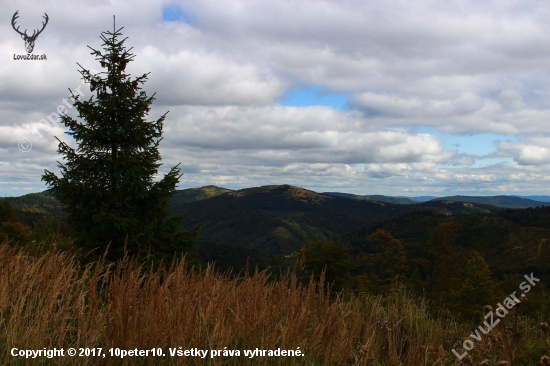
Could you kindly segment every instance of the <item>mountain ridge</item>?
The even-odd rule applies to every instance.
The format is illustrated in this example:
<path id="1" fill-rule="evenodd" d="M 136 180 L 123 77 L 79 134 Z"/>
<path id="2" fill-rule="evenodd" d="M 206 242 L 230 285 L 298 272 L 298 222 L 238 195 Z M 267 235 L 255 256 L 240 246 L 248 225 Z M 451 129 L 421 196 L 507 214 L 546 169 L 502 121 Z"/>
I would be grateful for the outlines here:
<path id="1" fill-rule="evenodd" d="M 475 203 L 483 204 L 487 204 L 499 207 L 510 208 L 525 208 L 541 206 L 546 206 L 550 205 L 550 203 L 541 202 L 525 198 L 503 195 L 496 196 L 457 196 L 439 197 L 430 201 L 453 201 Z"/>
<path id="2" fill-rule="evenodd" d="M 362 199 L 353 199 L 354 195 L 334 196 L 288 185 L 268 185 L 235 190 L 214 186 L 209 186 L 178 190 L 170 202 L 172 211 L 176 213 L 187 213 L 188 217 L 184 224 L 185 228 L 189 228 L 201 222 L 204 223 L 201 240 L 216 243 L 222 243 L 261 251 L 270 254 L 288 254 L 301 248 L 305 242 L 313 241 L 322 236 L 335 238 L 369 223 L 399 216 L 412 211 L 427 211 L 437 215 L 450 216 L 466 213 L 489 213 L 497 211 L 501 208 L 483 203 L 474 203 L 465 201 L 440 199 L 431 201 L 402 204 L 381 201 L 386 196 L 376 195 Z M 32 227 L 34 221 L 47 214 L 60 214 L 62 207 L 49 192 L 45 192 L 8 199 L 15 207 L 23 222 Z"/>
<path id="3" fill-rule="evenodd" d="M 175 213 L 189 213 L 185 226 L 190 227 L 200 222 L 204 223 L 202 234 L 202 240 L 227 243 L 236 246 L 243 246 L 273 254 L 288 254 L 301 248 L 305 242 L 314 240 L 320 236 L 336 237 L 370 222 L 395 217 L 414 210 L 424 210 L 447 216 L 459 213 L 493 212 L 499 209 L 492 206 L 459 202 L 429 202 L 403 205 L 369 200 L 352 199 L 328 195 L 289 185 L 266 186 L 249 188 L 224 193 L 208 199 L 181 204 L 172 208 Z"/>
<path id="4" fill-rule="evenodd" d="M 352 199 L 367 200 L 400 204 L 411 204 L 435 201 L 451 201 L 473 203 L 489 205 L 505 208 L 525 208 L 550 205 L 550 196 L 538 195 L 540 196 L 518 196 L 508 195 L 486 196 L 465 196 L 459 195 L 438 197 L 430 196 L 420 196 L 416 197 L 398 196 L 372 195 L 361 195 L 337 192 L 324 192 L 324 194 Z M 548 201 L 538 201 L 527 197 L 537 197 Z"/>

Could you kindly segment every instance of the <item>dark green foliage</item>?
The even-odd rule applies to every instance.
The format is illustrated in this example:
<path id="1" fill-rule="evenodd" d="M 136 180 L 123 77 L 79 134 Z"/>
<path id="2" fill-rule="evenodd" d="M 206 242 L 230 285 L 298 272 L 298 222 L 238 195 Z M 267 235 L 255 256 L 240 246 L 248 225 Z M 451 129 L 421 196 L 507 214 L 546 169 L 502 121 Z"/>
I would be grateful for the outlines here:
<path id="1" fill-rule="evenodd" d="M 430 212 L 414 212 L 394 218 L 373 223 L 345 235 L 343 239 L 350 243 L 352 253 L 356 254 L 360 251 L 371 252 L 364 239 L 379 228 L 391 232 L 394 237 L 402 241 L 408 258 L 414 260 L 428 258 L 427 245 L 432 239 L 433 230 L 439 225 L 455 222 L 461 226 L 453 246 L 454 253 L 464 254 L 472 250 L 477 250 L 484 256 L 496 278 L 502 278 L 504 274 L 519 273 L 523 274 L 533 272 L 541 276 L 546 284 L 550 284 L 550 227 L 550 207 L 540 207 L 520 210 L 516 209 L 508 209 L 490 213 L 477 213 L 465 215 L 437 215 Z M 460 259 L 451 254 L 451 263 L 456 263 Z"/>
<path id="2" fill-rule="evenodd" d="M 407 259 L 401 242 L 393 237 L 389 232 L 380 229 L 369 236 L 368 240 L 374 249 L 374 252 L 367 255 L 359 256 L 361 271 L 368 276 L 370 287 L 370 291 L 377 294 L 387 292 L 393 283 L 400 278 L 402 282 L 408 274 L 409 268 L 406 264 Z"/>
<path id="3" fill-rule="evenodd" d="M 0 230 L 0 238 L 2 239 L 6 238 L 14 243 L 23 244 L 27 242 L 31 237 L 32 233 L 29 227 L 25 225 L 18 221 L 7 221 L 1 223 Z"/>
<path id="4" fill-rule="evenodd" d="M 154 96 L 149 97 L 140 87 L 148 78 L 148 73 L 134 78 L 125 72 L 126 66 L 134 57 L 124 45 L 125 39 L 121 39 L 120 29 L 102 33 L 104 53 L 91 48 L 96 59 L 108 71 L 93 75 L 89 70 L 82 68 L 80 74 L 95 95 L 85 101 L 72 92 L 73 104 L 82 120 L 77 120 L 64 113 L 60 118 L 69 130 L 68 134 L 76 140 L 78 147 L 74 149 L 60 140 L 58 150 L 66 164 L 60 164 L 61 178 L 47 170 L 42 178 L 54 191 L 55 197 L 65 206 L 67 221 L 72 228 L 77 244 L 87 250 L 97 249 L 100 254 L 110 245 L 110 258 L 120 258 L 126 246 L 129 253 L 150 253 L 154 256 L 171 255 L 176 251 L 188 251 L 200 232 L 198 226 L 189 231 L 181 231 L 183 216 L 169 214 L 169 201 L 181 176 L 178 166 L 174 167 L 159 181 L 154 180 L 160 166 L 159 144 L 161 139 L 166 113 L 155 121 L 146 121 Z"/>
<path id="5" fill-rule="evenodd" d="M 543 321 L 550 320 L 550 308 L 548 304 L 550 293 L 547 289 L 550 282 L 550 207 L 540 207 L 521 210 L 510 209 L 489 213 L 477 213 L 466 215 L 439 215 L 428 212 L 415 212 L 370 224 L 345 236 L 344 240 L 350 243 L 351 251 L 358 259 L 364 253 L 372 253 L 376 251 L 373 243 L 364 238 L 381 229 L 391 232 L 394 237 L 402 241 L 410 272 L 402 282 L 412 284 L 416 293 L 428 298 L 438 307 L 443 306 L 470 321 L 478 322 L 484 304 L 494 306 L 514 291 L 519 294 L 519 284 L 525 281 L 524 275 L 532 273 L 542 281 L 529 293 L 529 301 L 520 308 L 521 313 Z M 367 270 L 365 276 L 372 277 L 372 272 Z"/>
<path id="6" fill-rule="evenodd" d="M 45 217 L 50 215 L 61 216 L 65 215 L 63 206 L 50 192 L 46 191 L 46 192 L 28 194 L 18 197 L 7 197 L 6 199 L 13 207 L 16 212 L 19 219 L 22 223 L 34 229 L 35 223 Z"/>
<path id="7" fill-rule="evenodd" d="M 29 240 L 31 236 L 31 232 L 30 228 L 19 221 L 17 216 L 13 208 L 8 201 L 4 199 L 0 201 L 0 242 L 7 238 L 7 239 L 13 243 L 25 244 Z"/>
<path id="8" fill-rule="evenodd" d="M 325 281 L 333 285 L 335 290 L 341 290 L 347 288 L 351 285 L 351 271 L 354 265 L 351 257 L 349 254 L 349 247 L 344 243 L 321 237 L 316 241 L 305 244 L 302 250 L 302 266 L 306 275 L 312 274 L 318 281 L 324 272 Z"/>
<path id="9" fill-rule="evenodd" d="M 0 223 L 2 223 L 8 221 L 18 221 L 18 219 L 12 206 L 6 199 L 0 201 Z"/>
<path id="10" fill-rule="evenodd" d="M 460 274 L 460 283 L 456 294 L 457 298 L 454 304 L 455 310 L 460 313 L 468 319 L 473 319 L 474 316 L 477 316 L 477 320 L 481 320 L 483 313 L 482 309 L 486 305 L 494 306 L 496 300 L 495 291 L 496 287 L 494 279 L 485 258 L 478 251 L 472 251 L 469 255 L 466 264 Z M 453 292 L 454 288 L 448 288 L 447 292 Z"/>
<path id="11" fill-rule="evenodd" d="M 432 298 L 442 299 L 449 294 L 450 290 L 458 286 L 459 282 L 458 274 L 460 267 L 460 250 L 457 249 L 456 242 L 461 226 L 453 220 L 449 222 L 440 224 L 432 230 L 430 239 L 427 243 L 424 257 L 426 261 L 423 269 L 426 277 L 428 295 Z"/>
<path id="12" fill-rule="evenodd" d="M 18 197 L 10 197 L 6 198 L 17 212 L 32 212 L 56 215 L 63 215 L 63 206 L 55 197 L 55 196 L 47 192 L 42 192 L 40 193 L 34 193 L 28 194 Z"/>
<path id="13" fill-rule="evenodd" d="M 51 215 L 46 215 L 34 223 L 35 224 L 33 230 L 33 241 L 38 252 L 41 247 L 63 251 L 71 251 L 75 254 L 80 255 L 82 254 L 81 248 L 73 246 L 74 240 L 72 239 L 71 230 L 64 217 Z"/>
<path id="14" fill-rule="evenodd" d="M 240 274 L 247 268 L 251 274 L 254 270 L 262 271 L 270 269 L 273 274 L 277 272 L 282 264 L 281 258 L 275 256 L 271 256 L 257 250 L 241 247 L 228 245 L 223 243 L 205 242 L 201 242 L 197 249 L 197 253 L 199 258 L 203 264 L 214 264 L 216 269 L 222 273 L 230 272 L 235 275 Z"/>

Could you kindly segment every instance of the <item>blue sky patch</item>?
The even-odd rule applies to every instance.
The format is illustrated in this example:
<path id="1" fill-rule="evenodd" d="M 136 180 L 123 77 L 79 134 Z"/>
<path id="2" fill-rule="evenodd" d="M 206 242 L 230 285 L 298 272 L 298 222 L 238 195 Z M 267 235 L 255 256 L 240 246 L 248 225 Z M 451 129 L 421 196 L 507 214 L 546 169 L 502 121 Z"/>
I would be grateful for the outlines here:
<path id="1" fill-rule="evenodd" d="M 193 25 L 193 23 L 188 15 L 184 12 L 180 6 L 173 4 L 171 5 L 164 5 L 162 9 L 162 17 L 163 21 L 170 22 L 183 22 L 190 25 Z"/>
<path id="2" fill-rule="evenodd" d="M 458 150 L 458 153 L 465 154 L 469 154 L 482 156 L 496 152 L 494 141 L 501 140 L 515 140 L 515 135 L 502 135 L 490 133 L 477 134 L 473 135 L 453 135 L 440 132 L 430 127 L 422 127 L 414 129 L 415 132 L 433 135 L 439 138 L 443 142 L 443 146 L 448 150 Z"/>
<path id="3" fill-rule="evenodd" d="M 321 86 L 315 85 L 310 85 L 304 88 L 295 89 L 283 96 L 280 102 L 280 105 L 285 106 L 306 107 L 304 106 L 327 106 L 342 111 L 350 110 L 347 103 L 350 93 L 327 93 L 322 90 Z"/>
<path id="4" fill-rule="evenodd" d="M 475 163 L 470 167 L 473 168 L 482 168 L 495 165 L 499 163 L 513 163 L 513 158 L 509 157 L 505 158 L 489 158 L 475 159 Z"/>

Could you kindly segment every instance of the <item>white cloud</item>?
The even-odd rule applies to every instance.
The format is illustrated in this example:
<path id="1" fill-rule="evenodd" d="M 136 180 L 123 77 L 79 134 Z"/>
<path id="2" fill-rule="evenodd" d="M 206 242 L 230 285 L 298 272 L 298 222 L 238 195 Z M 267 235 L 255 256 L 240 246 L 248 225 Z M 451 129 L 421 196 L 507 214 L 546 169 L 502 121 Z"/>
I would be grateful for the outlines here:
<path id="1" fill-rule="evenodd" d="M 519 141 L 502 141 L 497 144 L 499 151 L 497 154 L 503 156 L 505 155 L 513 157 L 514 161 L 521 165 L 530 166 L 538 166 L 550 164 L 550 138 L 531 137 L 531 138 L 523 139 Z"/>
<path id="2" fill-rule="evenodd" d="M 144 60 L 140 68 L 147 70 L 156 70 L 150 77 L 150 84 L 146 87 L 151 90 L 159 90 L 159 103 L 171 105 L 238 105 L 271 104 L 287 90 L 287 85 L 283 80 L 273 75 L 269 69 L 262 69 L 256 65 L 239 63 L 233 60 L 212 54 L 197 53 L 182 51 L 175 53 L 164 52 L 153 46 L 148 46 L 142 50 L 140 55 Z"/>
<path id="3" fill-rule="evenodd" d="M 379 95 L 368 92 L 356 95 L 352 99 L 352 103 L 360 108 L 364 109 L 368 114 L 381 115 L 391 117 L 414 119 L 426 119 L 452 117 L 472 114 L 483 107 L 483 102 L 479 96 L 471 93 L 466 93 L 453 100 L 429 100 L 417 97 L 405 98 L 393 95 Z"/>
<path id="4" fill-rule="evenodd" d="M 366 122 L 356 113 L 347 113 L 337 112 L 327 107 L 310 107 L 306 108 L 286 107 L 225 107 L 219 108 L 187 107 L 174 112 L 180 117 L 175 124 L 167 127 L 167 143 L 172 147 L 189 147 L 226 154 L 229 150 L 243 155 L 236 160 L 249 161 L 254 164 L 279 164 L 295 162 L 356 164 L 377 163 L 417 162 L 426 161 L 444 163 L 452 157 L 453 153 L 445 151 L 437 138 L 429 135 L 415 135 L 402 130 L 373 130 L 362 126 Z"/>
<path id="5" fill-rule="evenodd" d="M 206 0 L 160 2 L 103 0 L 99 2 L 80 0 L 64 3 L 47 0 L 18 4 L 16 8 L 9 2 L 0 3 L 0 11 L 8 15 L 0 27 L 0 55 L 6 59 L 0 63 L 0 180 L 7 193 L 23 186 L 37 190 L 44 188 L 39 181 L 43 168 L 55 169 L 57 157 L 54 135 L 66 140 L 62 126 L 47 132 L 38 122 L 48 117 L 80 82 L 76 61 L 89 68 L 99 68 L 86 45 L 100 49 L 100 31 L 111 29 L 113 13 L 137 56 L 128 69 L 134 75 L 151 71 L 147 92 L 158 92 L 151 119 L 169 110 L 162 150 L 165 163 L 183 162 L 185 185 L 215 184 L 241 186 L 286 182 L 309 187 L 351 189 L 365 193 L 440 192 L 516 192 L 547 193 L 550 135 L 547 128 L 550 117 L 550 23 L 550 3 L 538 0 L 525 3 L 509 0 L 482 2 L 472 0 L 451 2 L 415 1 L 306 0 L 302 1 L 232 0 L 221 2 Z M 409 132 L 420 127 L 430 127 L 444 133 L 468 135 L 482 133 L 515 135 L 516 141 L 500 141 L 493 157 L 515 161 L 476 168 L 474 157 L 450 151 L 434 136 Z M 328 107 L 284 108 L 276 104 L 287 91 L 310 84 L 320 86 L 323 91 L 350 94 L 350 112 L 338 112 Z M 44 10 L 51 20 L 36 42 L 35 52 L 48 54 L 47 62 L 13 61 L 13 54 L 24 53 L 23 42 L 7 21 L 19 9 L 21 25 L 30 29 L 41 23 Z M 162 21 L 162 7 L 166 4 L 178 5 L 192 20 L 191 24 Z M 34 144 L 31 152 L 21 153 L 16 146 L 20 138 L 30 138 Z M 87 97 L 92 93 L 85 87 L 81 88 Z"/>

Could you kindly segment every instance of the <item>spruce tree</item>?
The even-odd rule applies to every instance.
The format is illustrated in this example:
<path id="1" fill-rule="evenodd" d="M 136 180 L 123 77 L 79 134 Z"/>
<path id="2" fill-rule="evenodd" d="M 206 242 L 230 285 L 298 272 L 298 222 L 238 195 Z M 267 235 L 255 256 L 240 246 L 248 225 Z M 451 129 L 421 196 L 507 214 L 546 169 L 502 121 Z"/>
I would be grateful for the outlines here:
<path id="1" fill-rule="evenodd" d="M 102 253 L 110 243 L 109 254 L 111 258 L 119 258 L 125 249 L 131 254 L 139 252 L 143 254 L 149 253 L 154 256 L 171 255 L 175 252 L 188 251 L 196 241 L 200 230 L 198 226 L 188 231 L 181 230 L 185 215 L 174 215 L 169 212 L 169 201 L 181 176 L 178 163 L 159 181 L 154 180 L 160 166 L 159 144 L 162 140 L 163 126 L 168 111 L 154 122 L 146 120 L 155 95 L 149 96 L 140 87 L 147 80 L 149 73 L 134 78 L 125 71 L 128 64 L 135 58 L 125 46 L 126 38 L 122 39 L 121 28 L 117 30 L 113 24 L 113 31 L 101 32 L 103 52 L 88 46 L 105 71 L 94 74 L 80 65 L 79 72 L 93 94 L 88 100 L 70 90 L 74 106 L 78 112 L 78 119 L 72 118 L 65 113 L 60 115 L 61 120 L 69 130 L 67 134 L 73 137 L 77 144 L 77 149 L 58 139 L 58 153 L 64 156 L 65 164 L 57 162 L 61 170 L 61 178 L 46 169 L 42 178 L 54 191 L 55 197 L 66 206 L 67 220 L 72 228 L 75 241 L 86 249 Z"/>

